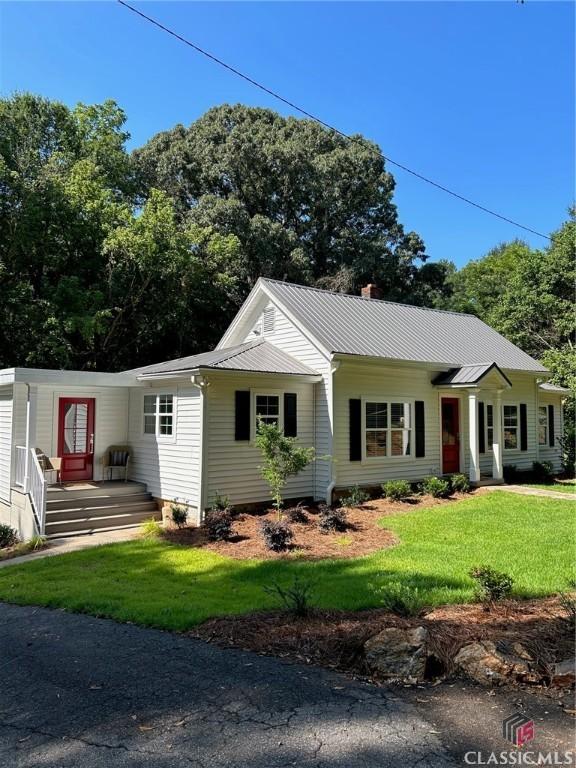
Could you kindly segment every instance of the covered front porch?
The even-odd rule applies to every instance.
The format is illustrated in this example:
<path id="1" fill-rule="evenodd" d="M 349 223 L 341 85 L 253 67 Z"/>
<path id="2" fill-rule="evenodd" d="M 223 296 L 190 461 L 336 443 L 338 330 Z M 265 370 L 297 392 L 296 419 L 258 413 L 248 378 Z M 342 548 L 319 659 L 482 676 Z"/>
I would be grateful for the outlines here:
<path id="1" fill-rule="evenodd" d="M 502 397 L 504 393 L 512 388 L 512 384 L 496 363 L 461 367 L 441 374 L 433 382 L 438 389 L 440 398 L 442 474 L 465 472 L 473 486 L 500 484 L 504 482 L 503 469 L 503 447 L 504 433 Z M 514 426 L 518 440 L 520 423 Z M 520 420 L 520 413 L 515 418 Z"/>

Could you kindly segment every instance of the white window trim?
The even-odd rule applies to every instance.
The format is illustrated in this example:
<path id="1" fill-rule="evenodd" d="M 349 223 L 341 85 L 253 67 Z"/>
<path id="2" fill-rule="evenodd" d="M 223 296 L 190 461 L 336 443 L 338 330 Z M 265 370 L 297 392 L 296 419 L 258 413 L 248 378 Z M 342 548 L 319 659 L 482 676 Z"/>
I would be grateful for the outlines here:
<path id="1" fill-rule="evenodd" d="M 177 424 L 177 395 L 175 390 L 171 389 L 164 389 L 160 390 L 152 390 L 144 391 L 141 400 L 141 433 L 144 438 L 153 440 L 159 442 L 171 444 L 176 442 Z M 159 434 L 159 419 L 158 398 L 168 395 L 172 396 L 173 400 L 172 416 L 173 422 L 173 429 L 171 435 L 163 435 Z M 154 396 L 156 400 L 155 414 L 156 418 L 156 430 L 154 434 L 145 432 L 144 396 Z"/>
<path id="2" fill-rule="evenodd" d="M 264 390 L 256 389 L 251 389 L 251 441 L 254 442 L 256 435 L 257 420 L 256 407 L 256 398 L 259 396 L 268 396 L 278 397 L 279 401 L 279 426 L 282 431 L 284 431 L 284 390 L 280 390 L 268 389 Z"/>
<path id="3" fill-rule="evenodd" d="M 400 460 L 413 462 L 416 461 L 414 453 L 414 442 L 415 438 L 414 429 L 414 422 L 415 398 L 409 398 L 405 396 L 377 396 L 361 397 L 362 406 L 361 411 L 362 456 L 362 462 L 371 463 L 394 461 Z M 366 450 L 366 403 L 386 403 L 390 406 L 391 403 L 407 403 L 410 407 L 410 427 L 408 431 L 410 432 L 410 450 L 408 454 L 400 455 L 392 455 L 388 453 L 391 447 L 391 440 L 387 439 L 387 456 L 368 456 Z M 386 430 L 388 434 L 395 429 L 399 430 L 402 428 L 393 428 L 389 426 Z M 391 409 L 389 408 L 388 413 L 388 422 L 391 423 Z"/>
<path id="4" fill-rule="evenodd" d="M 539 404 L 537 408 L 537 422 L 536 426 L 537 430 L 537 444 L 539 448 L 549 447 L 549 424 L 548 405 Z M 542 408 L 545 412 L 545 423 L 540 425 L 540 411 Z M 545 438 L 544 442 L 540 442 L 540 427 L 544 427 L 545 431 Z"/>
<path id="5" fill-rule="evenodd" d="M 492 430 L 493 436 L 494 439 L 494 413 L 495 407 L 493 401 L 483 400 L 484 408 L 484 444 L 485 448 L 484 452 L 479 455 L 484 456 L 488 456 L 493 454 L 493 440 L 489 440 L 489 431 Z M 488 410 L 489 406 L 492 410 L 492 426 L 489 426 L 488 421 Z"/>
<path id="6" fill-rule="evenodd" d="M 521 450 L 521 434 L 520 411 L 520 403 L 503 403 L 502 406 L 501 416 L 502 432 L 501 439 L 502 437 L 502 450 L 506 452 L 517 452 Z M 516 427 L 509 427 L 509 429 L 516 429 L 517 443 L 516 447 L 507 448 L 505 444 L 505 433 L 507 428 L 505 424 L 504 413 L 504 407 L 516 407 L 517 423 Z"/>

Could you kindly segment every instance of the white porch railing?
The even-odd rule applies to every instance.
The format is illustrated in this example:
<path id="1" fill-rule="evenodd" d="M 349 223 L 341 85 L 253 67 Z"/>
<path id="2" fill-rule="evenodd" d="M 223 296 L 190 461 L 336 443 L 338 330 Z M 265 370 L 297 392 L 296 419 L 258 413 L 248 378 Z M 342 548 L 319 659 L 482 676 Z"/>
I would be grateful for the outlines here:
<path id="1" fill-rule="evenodd" d="M 24 489 L 26 469 L 26 446 L 15 446 L 15 468 L 14 485 Z"/>
<path id="2" fill-rule="evenodd" d="M 29 496 L 40 535 L 44 535 L 45 525 L 46 501 L 46 483 L 43 470 L 40 464 L 38 456 L 34 448 L 27 449 L 21 446 L 16 446 L 15 484 L 23 489 Z"/>

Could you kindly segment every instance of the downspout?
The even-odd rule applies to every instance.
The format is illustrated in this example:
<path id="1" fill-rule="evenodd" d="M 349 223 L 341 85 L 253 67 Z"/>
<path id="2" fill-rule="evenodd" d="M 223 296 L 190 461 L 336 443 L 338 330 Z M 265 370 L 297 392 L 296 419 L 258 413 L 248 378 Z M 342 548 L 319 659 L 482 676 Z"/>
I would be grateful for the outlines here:
<path id="1" fill-rule="evenodd" d="M 198 508 L 198 524 L 200 525 L 203 521 L 203 517 L 206 506 L 206 495 L 205 470 L 207 453 L 205 443 L 205 438 L 207 434 L 206 423 L 207 425 L 207 391 L 210 384 L 204 376 L 196 375 L 191 376 L 191 384 L 198 389 L 200 394 L 200 412 L 201 410 L 199 429 L 199 461 L 198 484 L 198 496 L 197 500 Z"/>
<path id="2" fill-rule="evenodd" d="M 333 455 L 334 439 L 334 376 L 341 363 L 332 359 L 330 365 L 330 375 L 328 381 L 328 409 L 330 429 L 329 452 L 329 468 L 330 482 L 327 487 L 326 492 L 326 504 L 331 505 L 333 492 L 336 486 L 336 469 Z"/>

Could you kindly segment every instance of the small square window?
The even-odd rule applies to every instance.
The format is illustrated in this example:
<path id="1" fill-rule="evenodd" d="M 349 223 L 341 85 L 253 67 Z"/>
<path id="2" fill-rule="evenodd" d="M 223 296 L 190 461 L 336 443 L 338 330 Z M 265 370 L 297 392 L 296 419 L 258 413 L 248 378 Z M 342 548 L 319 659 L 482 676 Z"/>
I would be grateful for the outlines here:
<path id="1" fill-rule="evenodd" d="M 157 395 L 145 395 L 143 399 L 143 413 L 144 419 L 143 428 L 144 434 L 147 434 L 166 437 L 173 435 L 173 426 L 174 396 L 171 394 L 159 394 Z"/>
<path id="2" fill-rule="evenodd" d="M 274 424 L 279 425 L 280 417 L 280 400 L 278 395 L 256 395 L 255 402 L 256 420 L 256 424 L 262 422 L 266 424 Z"/>

